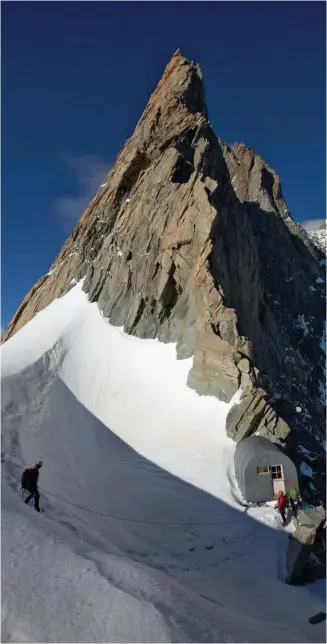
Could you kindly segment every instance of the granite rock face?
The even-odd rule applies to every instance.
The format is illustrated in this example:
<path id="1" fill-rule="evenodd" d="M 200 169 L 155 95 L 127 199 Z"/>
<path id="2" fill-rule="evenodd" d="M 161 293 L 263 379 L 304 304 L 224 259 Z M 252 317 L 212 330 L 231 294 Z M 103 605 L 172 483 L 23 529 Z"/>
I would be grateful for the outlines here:
<path id="1" fill-rule="evenodd" d="M 302 431 L 314 458 L 321 453 L 319 436 L 324 436 L 325 408 L 320 394 L 324 382 L 322 348 L 325 313 L 325 274 L 323 254 L 310 237 L 292 218 L 284 200 L 279 177 L 261 158 L 243 144 L 230 147 L 215 135 L 208 118 L 201 72 L 198 66 L 188 61 L 177 51 L 169 63 L 133 133 L 118 155 L 117 160 L 51 267 L 26 296 L 3 337 L 5 341 L 55 298 L 64 295 L 75 282 L 85 277 L 83 288 L 113 325 L 123 326 L 126 332 L 142 338 L 157 338 L 164 342 L 176 342 L 178 358 L 194 357 L 187 384 L 201 394 L 210 394 L 229 402 L 241 385 L 245 398 L 227 430 L 237 440 L 255 431 L 274 440 L 288 440 L 297 459 L 297 432 Z M 297 405 L 304 411 L 299 415 L 293 411 Z"/>
<path id="2" fill-rule="evenodd" d="M 287 573 L 286 582 L 292 585 L 300 585 L 308 582 L 312 582 L 317 579 L 326 577 L 326 531 L 325 527 L 326 521 L 326 515 L 323 507 L 316 507 L 309 511 L 299 510 L 297 521 L 295 523 L 295 532 L 289 538 L 288 548 L 286 554 L 286 569 Z"/>
<path id="3" fill-rule="evenodd" d="M 284 443 L 290 432 L 290 428 L 286 422 L 277 414 L 275 410 L 267 401 L 267 395 L 265 391 L 261 389 L 252 389 L 251 393 L 246 396 L 239 404 L 232 407 L 228 414 L 226 422 L 226 427 L 227 435 L 237 443 L 254 433 L 259 436 L 267 438 L 273 442 L 279 443 L 280 442 Z"/>

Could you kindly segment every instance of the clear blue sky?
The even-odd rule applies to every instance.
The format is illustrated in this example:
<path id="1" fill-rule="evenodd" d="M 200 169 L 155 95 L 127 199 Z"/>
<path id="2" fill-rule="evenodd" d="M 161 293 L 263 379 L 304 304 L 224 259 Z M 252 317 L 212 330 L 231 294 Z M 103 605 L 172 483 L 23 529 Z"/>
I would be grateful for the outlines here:
<path id="1" fill-rule="evenodd" d="M 2 324 L 6 325 L 28 290 L 48 269 L 79 215 L 134 127 L 167 62 L 178 46 L 185 56 L 199 63 L 203 71 L 210 119 L 217 134 L 228 142 L 243 141 L 256 150 L 280 175 L 285 195 L 294 218 L 300 221 L 325 217 L 325 6 L 323 2 L 2 2 Z"/>

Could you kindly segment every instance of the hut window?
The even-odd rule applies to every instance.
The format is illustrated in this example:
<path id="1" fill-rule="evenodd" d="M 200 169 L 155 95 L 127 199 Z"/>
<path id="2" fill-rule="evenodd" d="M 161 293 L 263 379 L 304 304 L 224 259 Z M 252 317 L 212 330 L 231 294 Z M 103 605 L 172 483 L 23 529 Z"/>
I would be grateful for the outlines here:
<path id="1" fill-rule="evenodd" d="M 282 468 L 282 466 L 272 466 L 271 469 L 272 475 L 272 479 L 274 480 L 279 479 L 283 479 Z"/>
<path id="2" fill-rule="evenodd" d="M 257 474 L 264 474 L 269 473 L 269 467 L 267 466 L 258 466 L 257 469 Z"/>

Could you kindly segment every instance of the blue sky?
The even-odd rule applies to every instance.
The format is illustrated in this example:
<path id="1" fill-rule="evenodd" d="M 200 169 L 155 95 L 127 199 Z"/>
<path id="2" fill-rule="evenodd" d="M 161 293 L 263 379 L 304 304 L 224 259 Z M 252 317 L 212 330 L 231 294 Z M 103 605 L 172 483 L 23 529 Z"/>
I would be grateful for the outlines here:
<path id="1" fill-rule="evenodd" d="M 2 2 L 2 325 L 6 326 L 26 293 L 49 266 L 134 127 L 173 52 L 179 47 L 185 56 L 199 63 L 203 70 L 210 120 L 217 134 L 228 142 L 243 141 L 254 149 L 280 174 L 285 196 L 294 218 L 300 221 L 325 217 L 325 6 L 323 2 Z"/>

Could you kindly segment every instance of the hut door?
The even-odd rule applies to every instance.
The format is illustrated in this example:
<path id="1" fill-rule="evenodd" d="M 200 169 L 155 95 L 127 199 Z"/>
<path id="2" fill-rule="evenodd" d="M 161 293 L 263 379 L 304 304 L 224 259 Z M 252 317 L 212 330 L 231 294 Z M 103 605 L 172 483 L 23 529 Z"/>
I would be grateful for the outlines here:
<path id="1" fill-rule="evenodd" d="M 276 466 L 271 466 L 271 470 L 273 486 L 274 497 L 278 497 L 279 491 L 282 490 L 285 494 L 285 483 L 283 469 L 282 465 L 274 465 Z"/>

